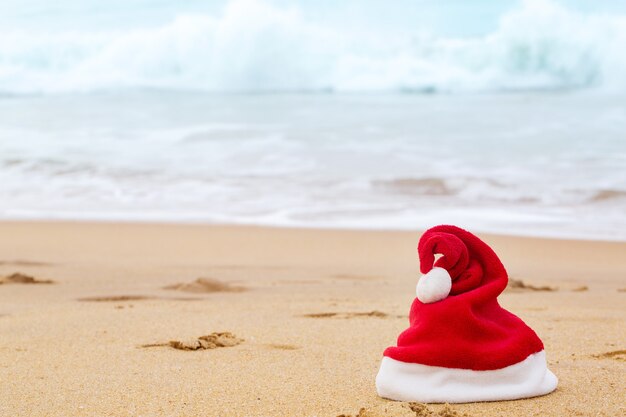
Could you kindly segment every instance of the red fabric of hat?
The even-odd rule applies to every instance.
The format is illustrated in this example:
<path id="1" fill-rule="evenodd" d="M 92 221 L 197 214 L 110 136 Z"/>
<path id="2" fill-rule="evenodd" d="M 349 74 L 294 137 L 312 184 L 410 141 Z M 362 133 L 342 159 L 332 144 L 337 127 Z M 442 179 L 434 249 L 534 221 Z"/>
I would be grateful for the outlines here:
<path id="1" fill-rule="evenodd" d="M 443 300 L 426 304 L 416 298 L 412 304 L 409 317 L 410 327 L 398 336 L 397 346 L 386 348 L 384 355 L 398 361 L 450 368 L 477 370 L 496 370 L 522 361 L 530 355 L 543 350 L 543 344 L 535 332 L 519 318 L 501 307 L 496 298 L 507 287 L 508 279 L 506 270 L 493 250 L 476 236 L 458 227 L 443 225 L 429 229 L 421 238 L 418 245 L 421 272 L 426 274 L 434 267 L 444 268 L 449 273 L 452 283 L 449 295 Z M 442 255 L 436 260 L 436 254 Z"/>

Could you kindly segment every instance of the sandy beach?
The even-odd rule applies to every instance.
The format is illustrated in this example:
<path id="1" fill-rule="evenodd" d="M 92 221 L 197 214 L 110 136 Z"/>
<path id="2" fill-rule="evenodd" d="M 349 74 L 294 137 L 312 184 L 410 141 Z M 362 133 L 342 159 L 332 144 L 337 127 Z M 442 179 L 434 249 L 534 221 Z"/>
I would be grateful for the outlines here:
<path id="1" fill-rule="evenodd" d="M 36 0 L 2 2 L 0 16 L 0 417 L 626 417 L 626 26 L 626 1 L 533 0 L 462 2 L 356 0 L 334 1 L 275 0 L 149 1 Z M 441 405 L 383 399 L 450 401 Z M 471 403 L 459 402 L 531 397 L 527 399 Z"/>
<path id="2" fill-rule="evenodd" d="M 428 415 L 428 411 L 412 411 L 407 404 L 383 400 L 376 395 L 374 380 L 383 352 L 407 326 L 407 316 L 420 270 L 415 250 L 420 232 L 339 231 L 226 226 L 48 222 L 0 222 L 0 349 L 0 416 L 337 416 L 341 415 L 394 416 Z M 508 290 L 499 298 L 502 305 L 526 321 L 544 341 L 549 365 L 560 380 L 557 391 L 545 397 L 516 401 L 452 405 L 428 405 L 434 415 L 509 416 L 617 416 L 626 413 L 626 243 L 574 241 L 481 235 L 496 251 L 519 287 Z"/>

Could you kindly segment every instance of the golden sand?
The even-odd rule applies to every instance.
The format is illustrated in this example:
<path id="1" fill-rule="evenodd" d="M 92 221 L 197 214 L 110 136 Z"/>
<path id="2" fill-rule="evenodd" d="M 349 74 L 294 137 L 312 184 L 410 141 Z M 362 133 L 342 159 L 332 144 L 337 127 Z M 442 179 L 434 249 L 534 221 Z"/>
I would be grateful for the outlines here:
<path id="1" fill-rule="evenodd" d="M 558 391 L 544 397 L 515 401 L 451 405 L 414 405 L 383 400 L 376 395 L 374 381 L 383 351 L 407 326 L 407 316 L 419 273 L 415 250 L 419 232 L 305 230 L 185 225 L 46 223 L 0 223 L 0 277 L 19 273 L 39 281 L 54 279 L 56 285 L 0 284 L 0 416 L 362 416 L 617 416 L 626 414 L 626 360 L 626 293 L 618 290 L 626 288 L 626 244 L 487 236 L 482 237 L 497 251 L 512 277 L 524 284 L 518 291 L 507 291 L 499 298 L 502 305 L 525 320 L 543 339 L 550 367 L 560 379 Z M 192 297 L 181 297 L 188 283 L 194 289 L 197 277 L 210 277 L 221 285 L 246 291 L 193 291 Z M 175 349 L 170 340 L 194 349 Z M 537 291 L 529 287 L 549 287 L 553 291 Z M 180 285 L 175 291 L 163 288 Z"/>

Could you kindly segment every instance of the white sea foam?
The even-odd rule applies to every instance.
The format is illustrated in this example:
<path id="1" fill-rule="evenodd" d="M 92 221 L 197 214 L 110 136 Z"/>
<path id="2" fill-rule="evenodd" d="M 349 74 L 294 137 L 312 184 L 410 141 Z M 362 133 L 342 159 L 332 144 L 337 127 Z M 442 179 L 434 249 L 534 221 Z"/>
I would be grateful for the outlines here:
<path id="1" fill-rule="evenodd" d="M 448 92 L 498 91 L 516 89 L 562 89 L 591 87 L 614 91 L 626 89 L 626 15 L 588 15 L 569 10 L 549 1 L 527 0 L 519 8 L 504 15 L 493 32 L 477 37 L 446 37 L 423 34 L 417 26 L 413 32 L 400 34 L 374 27 L 367 33 L 316 21 L 293 8 L 285 8 L 255 0 L 232 0 L 220 13 L 180 15 L 160 26 L 133 28 L 63 31 L 0 29 L 0 92 L 7 94 L 77 92 L 145 87 L 211 91 L 252 92 L 275 91 L 375 91 Z"/>
<path id="2" fill-rule="evenodd" d="M 529 234 L 626 240 L 626 145 L 623 134 L 626 124 L 625 97 L 591 93 L 542 93 L 482 95 L 227 95 L 163 92 L 126 92 L 113 94 L 51 95 L 0 99 L 0 218 L 156 220 L 328 227 L 416 229 L 438 223 L 454 223 L 476 230 Z"/>
<path id="3" fill-rule="evenodd" d="M 301 226 L 416 229 L 439 223 L 455 223 L 476 230 L 626 240 L 626 77 L 626 16 L 620 15 L 582 14 L 547 1 L 527 0 L 517 9 L 506 13 L 492 29 L 473 37 L 429 33 L 418 26 L 395 31 L 375 20 L 365 31 L 346 24 L 348 13 L 326 21 L 277 0 L 233 0 L 222 9 L 183 14 L 169 13 L 163 20 L 143 18 L 152 8 L 179 9 L 179 3 L 111 0 L 103 6 L 96 0 L 59 0 L 59 9 L 32 10 L 13 16 L 18 23 L 11 25 L 0 11 L 0 218 L 41 218 L 193 221 Z M 135 17 L 121 25 L 76 24 L 86 13 L 116 7 L 111 21 L 132 9 Z M 338 92 L 334 94 L 256 94 L 274 92 Z M 67 8 L 77 12 L 65 22 L 61 16 Z M 385 94 L 347 94 L 343 92 L 381 92 Z M 27 23 L 39 15 L 42 24 Z"/>

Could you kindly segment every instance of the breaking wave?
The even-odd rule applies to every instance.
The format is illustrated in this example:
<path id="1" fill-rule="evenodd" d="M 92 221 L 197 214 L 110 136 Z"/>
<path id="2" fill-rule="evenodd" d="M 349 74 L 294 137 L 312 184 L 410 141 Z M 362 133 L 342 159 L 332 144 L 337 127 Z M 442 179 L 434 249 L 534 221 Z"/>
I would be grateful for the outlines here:
<path id="1" fill-rule="evenodd" d="M 259 1 L 236 0 L 228 3 L 220 14 L 180 15 L 164 25 L 149 28 L 108 31 L 41 31 L 0 30 L 0 92 L 7 94 L 86 92 L 132 88 L 178 89 L 217 92 L 333 91 L 344 92 L 414 92 L 423 93 L 488 92 L 535 89 L 563 89 L 594 88 L 624 91 L 626 87 L 626 15 L 584 15 L 547 1 L 524 1 L 521 6 L 501 18 L 496 30 L 483 36 L 459 38 L 428 36 L 416 28 L 414 33 L 399 35 L 374 28 L 366 34 L 313 21 L 294 8 L 283 8 Z"/>

